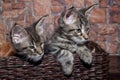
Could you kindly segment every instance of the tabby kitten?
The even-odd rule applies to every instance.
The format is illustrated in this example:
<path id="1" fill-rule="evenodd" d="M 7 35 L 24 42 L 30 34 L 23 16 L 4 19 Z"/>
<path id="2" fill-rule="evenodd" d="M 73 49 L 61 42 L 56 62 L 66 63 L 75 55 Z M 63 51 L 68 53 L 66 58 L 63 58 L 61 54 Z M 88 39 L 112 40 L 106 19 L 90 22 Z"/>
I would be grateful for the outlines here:
<path id="1" fill-rule="evenodd" d="M 70 75 L 72 73 L 73 67 L 73 62 L 74 60 L 73 53 L 77 52 L 76 53 L 79 55 L 80 59 L 84 61 L 85 63 L 90 64 L 91 64 L 92 60 L 92 54 L 91 54 L 92 52 L 83 44 L 88 41 L 88 34 L 89 30 L 88 23 L 88 15 L 95 6 L 96 5 L 92 5 L 92 6 L 83 9 L 77 10 L 73 7 L 70 8 L 66 10 L 66 8 L 63 12 L 60 17 L 58 21 L 59 25 L 58 29 L 57 30 L 54 35 L 53 35 L 51 40 L 46 44 L 46 50 L 48 50 L 48 52 L 54 55 L 55 55 L 56 58 L 59 63 L 61 64 L 62 68 L 63 71 L 65 75 Z"/>
<path id="2" fill-rule="evenodd" d="M 37 64 L 40 63 L 43 57 L 44 53 L 44 40 L 45 38 L 43 29 L 44 25 L 44 20 L 46 16 L 41 17 L 36 23 L 35 23 L 30 26 L 31 27 L 24 28 L 21 26 L 16 24 L 11 30 L 11 31 L 10 35 L 12 44 L 16 50 L 16 52 L 15 56 L 19 57 L 33 64 Z"/>

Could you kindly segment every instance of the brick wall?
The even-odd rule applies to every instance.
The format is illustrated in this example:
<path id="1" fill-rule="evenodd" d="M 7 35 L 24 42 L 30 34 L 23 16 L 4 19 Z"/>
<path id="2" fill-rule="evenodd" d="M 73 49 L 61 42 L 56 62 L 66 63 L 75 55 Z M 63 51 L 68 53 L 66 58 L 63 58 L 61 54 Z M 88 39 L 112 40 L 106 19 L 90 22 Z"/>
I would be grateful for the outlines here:
<path id="1" fill-rule="evenodd" d="M 7 33 L 15 22 L 23 26 L 24 27 L 28 26 L 35 21 L 39 19 L 42 15 L 46 14 L 50 14 L 50 17 L 48 18 L 48 22 L 57 25 L 57 20 L 59 15 L 62 11 L 65 5 L 66 6 L 70 6 L 72 5 L 78 8 L 81 8 L 89 6 L 97 2 L 99 2 L 99 7 L 92 11 L 90 18 L 91 27 L 90 38 L 100 44 L 102 48 L 103 48 L 107 51 L 112 55 L 120 54 L 120 16 L 120 0 L 0 0 L 0 38 L 1 42 L 0 43 L 2 43 L 2 41 L 5 41 L 5 36 L 2 35 L 6 33 Z"/>

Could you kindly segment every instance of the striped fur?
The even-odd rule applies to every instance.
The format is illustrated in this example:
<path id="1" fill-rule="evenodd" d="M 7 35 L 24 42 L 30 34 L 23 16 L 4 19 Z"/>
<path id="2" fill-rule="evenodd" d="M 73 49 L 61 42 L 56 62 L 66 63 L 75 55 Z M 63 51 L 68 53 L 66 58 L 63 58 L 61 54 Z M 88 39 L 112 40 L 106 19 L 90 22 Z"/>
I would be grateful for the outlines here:
<path id="1" fill-rule="evenodd" d="M 27 61 L 33 64 L 37 64 L 40 63 L 43 57 L 44 53 L 44 47 L 45 37 L 43 29 L 44 31 L 44 22 L 45 16 L 44 16 L 39 19 L 41 20 L 39 20 L 35 23 L 33 23 L 30 27 L 24 28 L 21 26 L 16 24 L 11 30 L 10 37 L 11 37 L 11 41 L 13 46 L 16 50 L 16 54 L 14 54 L 18 57 L 22 58 L 22 59 Z"/>
<path id="2" fill-rule="evenodd" d="M 82 61 L 83 61 L 88 64 L 91 64 L 92 62 L 92 54 L 91 54 L 92 52 L 83 44 L 86 43 L 88 40 L 89 42 L 88 37 L 89 30 L 88 21 L 88 15 L 92 9 L 93 9 L 95 5 L 93 5 L 91 6 L 83 9 L 77 10 L 73 7 L 69 8 L 70 9 L 65 9 L 62 13 L 58 21 L 59 25 L 58 28 L 55 33 L 52 37 L 50 41 L 46 44 L 46 52 L 48 52 L 56 56 L 57 61 L 61 64 L 62 68 L 63 71 L 65 75 L 70 75 L 72 72 L 74 57 L 73 58 L 73 53 L 77 53 Z"/>

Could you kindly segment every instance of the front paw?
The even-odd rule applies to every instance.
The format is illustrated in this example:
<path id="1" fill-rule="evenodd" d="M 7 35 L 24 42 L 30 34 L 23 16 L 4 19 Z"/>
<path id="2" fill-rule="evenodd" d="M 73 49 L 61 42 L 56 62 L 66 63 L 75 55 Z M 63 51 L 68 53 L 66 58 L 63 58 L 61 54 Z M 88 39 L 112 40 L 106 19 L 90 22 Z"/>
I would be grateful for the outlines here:
<path id="1" fill-rule="evenodd" d="M 64 75 L 69 76 L 72 74 L 73 68 L 73 63 L 74 59 L 73 55 L 70 51 L 66 50 L 61 50 L 61 51 L 57 57 L 58 62 L 60 63 L 63 71 Z"/>
<path id="2" fill-rule="evenodd" d="M 80 59 L 85 63 L 91 65 L 92 63 L 92 54 L 90 53 L 85 53 L 81 55 Z"/>
<path id="3" fill-rule="evenodd" d="M 80 59 L 85 63 L 90 65 L 92 62 L 92 53 L 86 46 L 82 46 L 78 48 L 77 53 L 78 54 Z"/>

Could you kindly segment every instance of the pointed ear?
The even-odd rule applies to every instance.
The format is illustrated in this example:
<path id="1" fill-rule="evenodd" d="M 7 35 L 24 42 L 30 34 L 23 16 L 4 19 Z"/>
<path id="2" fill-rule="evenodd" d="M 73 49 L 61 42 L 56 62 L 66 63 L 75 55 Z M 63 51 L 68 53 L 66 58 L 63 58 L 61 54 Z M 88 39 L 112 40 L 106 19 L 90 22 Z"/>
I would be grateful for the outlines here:
<path id="1" fill-rule="evenodd" d="M 73 15 L 73 11 L 74 13 L 76 11 L 75 7 L 72 6 L 66 10 L 64 18 L 65 17 L 67 18 Z"/>
<path id="2" fill-rule="evenodd" d="M 69 25 L 74 24 L 77 20 L 77 16 L 78 16 L 76 8 L 74 8 L 73 6 L 71 7 L 70 8 L 66 10 L 65 14 L 63 16 L 63 20 L 65 24 Z"/>
<path id="3" fill-rule="evenodd" d="M 26 30 L 18 25 L 16 25 L 12 28 L 11 32 L 11 36 L 10 34 L 12 42 L 15 44 L 23 43 L 24 41 L 28 40 L 28 36 L 29 36 Z"/>
<path id="4" fill-rule="evenodd" d="M 35 27 L 35 29 L 37 33 L 39 36 L 42 35 L 43 35 L 44 25 L 44 21 L 46 17 L 47 16 L 49 15 L 44 15 L 46 16 L 41 17 L 38 21 Z"/>
<path id="5" fill-rule="evenodd" d="M 85 12 L 85 16 L 87 16 L 88 17 L 92 10 L 97 6 L 99 5 L 97 4 L 95 4 L 91 6 L 87 8 L 86 8 Z"/>

